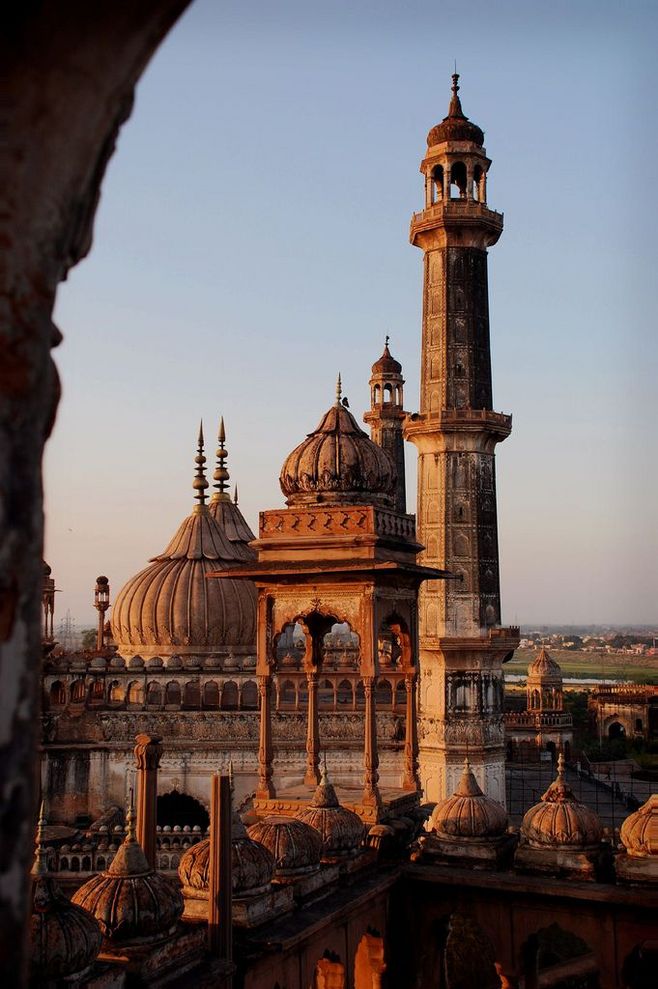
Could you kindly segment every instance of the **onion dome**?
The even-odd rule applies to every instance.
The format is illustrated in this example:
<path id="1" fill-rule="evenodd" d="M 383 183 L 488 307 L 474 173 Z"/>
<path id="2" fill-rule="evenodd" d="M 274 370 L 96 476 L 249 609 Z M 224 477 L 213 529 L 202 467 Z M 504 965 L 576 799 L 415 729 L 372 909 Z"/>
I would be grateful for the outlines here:
<path id="1" fill-rule="evenodd" d="M 33 877 L 30 958 L 30 975 L 33 982 L 38 985 L 65 979 L 75 981 L 83 978 L 92 966 L 101 948 L 102 934 L 95 920 L 85 909 L 70 902 L 53 879 L 48 874 L 44 837 L 45 821 L 42 804 L 38 823 L 35 860 L 32 872 Z"/>
<path id="2" fill-rule="evenodd" d="M 385 375 L 400 375 L 402 371 L 402 365 L 395 359 L 391 355 L 388 345 L 388 336 L 387 336 L 384 350 L 381 357 L 372 366 L 372 376 Z"/>
<path id="3" fill-rule="evenodd" d="M 322 850 L 322 838 L 316 829 L 298 819 L 282 816 L 269 816 L 253 825 L 248 830 L 249 837 L 265 846 L 271 853 L 275 862 L 275 877 L 286 878 L 316 871 L 319 867 Z"/>
<path id="4" fill-rule="evenodd" d="M 358 852 L 364 838 L 365 826 L 357 814 L 350 810 L 341 806 L 333 785 L 328 781 L 326 762 L 323 768 L 321 780 L 307 809 L 299 815 L 298 820 L 316 829 L 322 837 L 322 859 L 329 859 L 353 855 Z"/>
<path id="5" fill-rule="evenodd" d="M 549 787 L 542 797 L 540 802 L 529 809 L 524 816 L 521 828 L 521 836 L 531 847 L 542 848 L 582 848 L 597 845 L 601 839 L 602 829 L 598 816 L 585 805 L 579 802 L 565 778 L 563 757 L 561 753 L 558 759 L 558 777 Z"/>
<path id="6" fill-rule="evenodd" d="M 151 868 L 135 836 L 134 815 L 131 804 L 127 816 L 127 835 L 107 870 L 91 878 L 74 893 L 72 900 L 90 912 L 95 918 L 105 938 L 117 945 L 136 943 L 140 944 L 162 939 L 173 932 L 183 911 L 183 902 L 181 894 L 172 883 Z"/>
<path id="7" fill-rule="evenodd" d="M 226 464 L 228 453 L 225 443 L 226 435 L 223 416 L 220 421 L 216 454 L 217 462 L 213 476 L 215 492 L 212 494 L 209 505 L 209 512 L 232 545 L 236 559 L 249 561 L 257 559 L 257 553 L 248 544 L 256 538 L 247 523 L 238 506 L 238 489 L 235 485 L 233 501 L 228 492 L 229 473 Z"/>
<path id="8" fill-rule="evenodd" d="M 234 896 L 254 895 L 265 891 L 273 878 L 275 866 L 273 856 L 265 846 L 250 838 L 238 814 L 234 811 L 232 822 L 232 890 Z M 185 896 L 209 892 L 210 839 L 203 839 L 185 852 L 180 861 L 178 872 Z"/>
<path id="9" fill-rule="evenodd" d="M 427 141 L 428 148 L 445 141 L 467 141 L 482 147 L 484 143 L 484 133 L 479 127 L 468 119 L 463 112 L 458 92 L 460 88 L 458 84 L 459 74 L 455 73 L 452 77 L 452 94 L 448 114 L 441 123 L 433 127 L 428 134 Z"/>
<path id="10" fill-rule="evenodd" d="M 316 429 L 290 453 L 283 465 L 280 476 L 280 485 L 289 506 L 316 504 L 368 504 L 392 507 L 394 502 L 395 471 L 393 463 L 386 452 L 368 437 L 341 400 L 341 387 L 339 374 L 336 403 L 325 413 Z"/>
<path id="11" fill-rule="evenodd" d="M 620 832 L 621 840 L 628 854 L 633 857 L 658 856 L 658 794 L 652 794 L 640 808 L 623 821 Z"/>
<path id="12" fill-rule="evenodd" d="M 549 654 L 543 645 L 536 659 L 528 666 L 528 677 L 543 680 L 550 680 L 562 682 L 562 671 L 559 665 Z"/>
<path id="13" fill-rule="evenodd" d="M 207 574 L 220 568 L 242 563 L 251 557 L 246 554 L 244 541 L 231 538 L 211 514 L 205 502 L 208 483 L 204 473 L 203 434 L 200 430 L 196 475 L 193 482 L 198 504 L 183 522 L 162 554 L 153 558 L 150 564 L 127 582 L 117 597 L 112 613 L 112 634 L 119 653 L 130 655 L 138 653 L 147 658 L 156 655 L 212 653 L 246 655 L 255 653 L 256 627 L 256 591 L 253 583 L 227 578 L 208 580 Z"/>
<path id="14" fill-rule="evenodd" d="M 484 794 L 481 790 L 466 758 L 462 775 L 458 787 L 452 796 L 440 802 L 435 806 L 429 822 L 429 829 L 441 836 L 462 839 L 480 839 L 500 836 L 505 833 L 508 825 L 508 816 L 502 805 Z"/>

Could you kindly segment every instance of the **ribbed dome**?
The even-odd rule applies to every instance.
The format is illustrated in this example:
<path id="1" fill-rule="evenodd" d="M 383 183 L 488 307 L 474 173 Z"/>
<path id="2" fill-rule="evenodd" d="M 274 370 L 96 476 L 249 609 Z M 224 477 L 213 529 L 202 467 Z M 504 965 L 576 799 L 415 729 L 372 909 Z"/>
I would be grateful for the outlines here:
<path id="1" fill-rule="evenodd" d="M 307 809 L 300 814 L 298 819 L 316 829 L 322 837 L 322 859 L 328 859 L 356 854 L 361 846 L 365 831 L 363 823 L 357 814 L 341 806 L 333 786 L 328 780 L 325 767 L 322 778 Z"/>
<path id="2" fill-rule="evenodd" d="M 382 355 L 372 366 L 372 376 L 385 375 L 400 375 L 402 371 L 402 365 L 391 356 L 387 342 Z"/>
<path id="3" fill-rule="evenodd" d="M 249 527 L 236 502 L 223 498 L 212 496 L 209 504 L 209 511 L 227 540 L 231 543 L 235 560 L 251 561 L 257 559 L 257 552 L 248 545 L 256 538 Z"/>
<path id="4" fill-rule="evenodd" d="M 143 943 L 160 939 L 172 933 L 183 910 L 182 895 L 166 878 L 151 869 L 141 848 L 135 838 L 130 820 L 128 834 L 107 870 L 93 877 L 75 892 L 72 901 L 88 910 L 95 918 L 105 938 L 117 944 Z"/>
<path id="5" fill-rule="evenodd" d="M 232 891 L 235 896 L 253 895 L 266 889 L 273 877 L 275 865 L 272 855 L 265 846 L 247 836 L 244 825 L 238 833 L 234 823 L 232 843 Z M 190 848 L 181 858 L 178 871 L 184 894 L 209 892 L 210 839 L 205 839 Z"/>
<path id="6" fill-rule="evenodd" d="M 316 871 L 319 867 L 322 850 L 322 839 L 317 830 L 300 820 L 281 816 L 270 816 L 252 825 L 248 830 L 249 837 L 262 844 L 271 852 L 275 862 L 275 876 L 286 877 Z"/>
<path id="7" fill-rule="evenodd" d="M 528 666 L 528 677 L 536 679 L 550 679 L 562 681 L 562 671 L 559 665 L 549 654 L 543 645 L 536 659 Z"/>
<path id="8" fill-rule="evenodd" d="M 280 485 L 289 506 L 321 503 L 329 505 L 362 503 L 392 507 L 395 472 L 393 464 L 387 453 L 367 436 L 347 409 L 338 400 L 323 417 L 315 431 L 294 449 L 283 464 L 280 476 Z"/>
<path id="9" fill-rule="evenodd" d="M 540 802 L 529 809 L 524 816 L 521 828 L 521 835 L 531 847 L 556 847 L 583 848 L 598 844 L 602 834 L 601 824 L 597 815 L 586 806 L 578 801 L 564 777 L 564 761 L 561 754 L 558 761 L 558 776 L 542 797 Z"/>
<path id="10" fill-rule="evenodd" d="M 629 855 L 635 857 L 658 856 L 658 794 L 652 794 L 640 808 L 623 821 L 620 833 L 621 840 Z"/>
<path id="11" fill-rule="evenodd" d="M 508 816 L 502 805 L 485 795 L 480 788 L 470 767 L 468 759 L 466 759 L 462 776 L 454 794 L 436 805 L 431 816 L 431 829 L 439 836 L 447 836 L 452 838 L 479 839 L 499 836 L 505 833 L 508 825 Z"/>
<path id="12" fill-rule="evenodd" d="M 441 123 L 433 127 L 428 134 L 427 141 L 428 148 L 445 141 L 467 141 L 482 147 L 484 143 L 484 133 L 477 125 L 473 123 L 464 115 L 458 93 L 459 88 L 458 83 L 459 76 L 456 72 L 453 76 L 453 91 L 448 114 Z"/>

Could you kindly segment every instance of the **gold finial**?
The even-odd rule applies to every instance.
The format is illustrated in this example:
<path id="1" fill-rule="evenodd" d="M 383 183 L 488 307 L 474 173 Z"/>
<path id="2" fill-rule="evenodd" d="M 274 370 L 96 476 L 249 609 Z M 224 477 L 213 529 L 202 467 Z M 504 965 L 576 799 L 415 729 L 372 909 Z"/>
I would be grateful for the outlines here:
<path id="1" fill-rule="evenodd" d="M 338 374 L 336 388 L 336 404 L 341 404 L 342 388 L 341 376 L 340 371 Z"/>
<path id="2" fill-rule="evenodd" d="M 126 837 L 128 841 L 136 841 L 136 829 L 134 807 L 134 792 L 132 787 L 130 787 L 128 805 L 126 815 L 126 827 L 127 833 Z"/>
<path id="3" fill-rule="evenodd" d="M 204 505 L 206 498 L 205 492 L 208 487 L 208 483 L 205 473 L 205 467 L 206 459 L 204 455 L 204 446 L 203 425 L 201 419 L 198 437 L 198 441 L 197 456 L 195 457 L 196 471 L 192 486 L 196 493 L 195 498 L 199 505 Z"/>
<path id="4" fill-rule="evenodd" d="M 225 465 L 228 454 L 225 444 L 226 435 L 223 416 L 220 419 L 218 434 L 218 447 L 216 451 L 217 464 L 213 475 L 214 485 L 217 491 L 213 496 L 213 501 L 230 501 L 230 496 L 227 492 L 228 487 L 229 473 Z"/>
<path id="5" fill-rule="evenodd" d="M 47 860 L 47 853 L 45 847 L 44 831 L 47 823 L 45 815 L 45 802 L 42 798 L 40 805 L 35 844 L 35 860 L 31 872 L 33 876 L 42 876 L 48 873 Z"/>

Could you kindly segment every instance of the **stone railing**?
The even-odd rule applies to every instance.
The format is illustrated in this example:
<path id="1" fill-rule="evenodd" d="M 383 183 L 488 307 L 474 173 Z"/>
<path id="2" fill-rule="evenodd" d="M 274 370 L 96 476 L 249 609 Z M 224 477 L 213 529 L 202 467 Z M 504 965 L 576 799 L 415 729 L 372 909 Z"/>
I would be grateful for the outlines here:
<path id="1" fill-rule="evenodd" d="M 443 216 L 452 217 L 481 217 L 502 225 L 504 221 L 504 214 L 491 209 L 484 203 L 474 200 L 452 199 L 442 199 L 423 210 L 413 213 L 412 223 L 439 218 Z"/>
<path id="2" fill-rule="evenodd" d="M 554 712 L 527 711 L 523 712 L 511 712 L 505 713 L 504 718 L 506 727 L 526 727 L 547 728 L 551 727 L 560 728 L 571 728 L 573 723 L 571 714 L 564 712 Z"/>

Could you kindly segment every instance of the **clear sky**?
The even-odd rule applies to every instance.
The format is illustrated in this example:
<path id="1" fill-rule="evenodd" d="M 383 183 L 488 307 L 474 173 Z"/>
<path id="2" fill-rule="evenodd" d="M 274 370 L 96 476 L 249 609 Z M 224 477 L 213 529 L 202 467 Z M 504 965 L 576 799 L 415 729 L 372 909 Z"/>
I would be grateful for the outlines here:
<path id="1" fill-rule="evenodd" d="M 488 256 L 495 409 L 514 413 L 514 430 L 497 454 L 503 619 L 509 622 L 652 622 L 658 620 L 656 283 L 658 7 L 652 2 L 473 2 L 268 0 L 196 0 L 158 52 L 138 87 L 136 105 L 105 178 L 92 253 L 60 288 L 55 316 L 66 340 L 56 353 L 65 392 L 46 458 L 46 552 L 59 588 L 57 619 L 69 608 L 79 625 L 92 624 L 94 578 L 107 573 L 113 593 L 164 546 L 192 504 L 193 456 L 199 417 L 204 417 L 212 468 L 217 418 L 226 417 L 231 479 L 239 483 L 241 508 L 255 529 L 259 510 L 283 504 L 277 478 L 283 460 L 332 402 L 337 371 L 357 416 L 367 407 L 369 370 L 389 332 L 393 354 L 404 363 L 407 410 L 418 405 L 422 254 L 407 243 L 410 214 L 422 205 L 421 161 L 428 129 L 447 113 L 453 60 L 457 59 L 464 112 L 484 129 L 490 158 L 488 204 L 505 213 L 505 231 Z M 415 450 L 409 447 L 410 510 L 414 510 Z"/>

